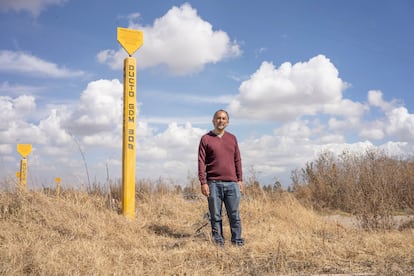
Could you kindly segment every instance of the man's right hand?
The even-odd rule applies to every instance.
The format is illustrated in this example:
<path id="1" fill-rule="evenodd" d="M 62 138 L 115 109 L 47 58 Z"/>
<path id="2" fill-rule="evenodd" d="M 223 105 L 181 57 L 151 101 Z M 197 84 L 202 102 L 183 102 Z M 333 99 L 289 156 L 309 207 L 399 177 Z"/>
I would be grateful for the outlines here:
<path id="1" fill-rule="evenodd" d="M 208 184 L 202 184 L 201 187 L 201 191 L 204 196 L 208 197 L 210 193 Z"/>

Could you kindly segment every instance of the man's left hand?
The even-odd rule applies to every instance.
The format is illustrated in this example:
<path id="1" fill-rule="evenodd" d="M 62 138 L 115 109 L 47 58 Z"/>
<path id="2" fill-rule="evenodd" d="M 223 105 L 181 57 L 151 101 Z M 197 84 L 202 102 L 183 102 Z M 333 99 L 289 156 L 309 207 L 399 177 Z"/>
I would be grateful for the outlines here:
<path id="1" fill-rule="evenodd" d="M 238 181 L 239 189 L 242 194 L 243 192 L 243 182 L 242 181 Z"/>

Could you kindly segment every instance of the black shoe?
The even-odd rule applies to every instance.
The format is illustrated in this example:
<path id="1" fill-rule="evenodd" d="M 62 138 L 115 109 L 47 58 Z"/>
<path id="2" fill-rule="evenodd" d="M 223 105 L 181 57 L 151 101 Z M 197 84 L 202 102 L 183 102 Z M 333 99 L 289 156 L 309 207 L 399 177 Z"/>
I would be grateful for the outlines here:
<path id="1" fill-rule="evenodd" d="M 215 244 L 220 247 L 223 247 L 224 245 L 224 241 L 220 240 L 215 240 Z"/>
<path id="2" fill-rule="evenodd" d="M 232 245 L 242 247 L 240 246 L 244 246 L 244 240 L 238 240 L 236 241 L 232 241 Z"/>

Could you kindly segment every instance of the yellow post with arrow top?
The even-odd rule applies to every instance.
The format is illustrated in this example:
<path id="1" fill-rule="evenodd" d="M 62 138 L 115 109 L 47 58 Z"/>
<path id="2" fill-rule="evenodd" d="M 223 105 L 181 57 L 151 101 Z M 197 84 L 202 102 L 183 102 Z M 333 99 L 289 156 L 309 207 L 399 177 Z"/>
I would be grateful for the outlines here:
<path id="1" fill-rule="evenodd" d="M 136 30 L 117 27 L 117 40 L 127 52 L 129 56 L 124 61 L 124 84 L 123 107 L 123 128 L 122 171 L 122 211 L 123 215 L 131 219 L 135 218 L 135 181 L 136 159 L 136 59 L 132 57 L 133 53 L 141 47 L 143 43 L 143 32 Z"/>
<path id="2" fill-rule="evenodd" d="M 18 144 L 17 147 L 17 151 L 22 157 L 22 159 L 20 165 L 20 172 L 19 176 L 20 182 L 20 187 L 25 190 L 26 190 L 27 186 L 27 169 L 28 165 L 26 157 L 31 153 L 32 149 L 32 145 L 30 144 Z"/>
<path id="3" fill-rule="evenodd" d="M 60 185 L 61 179 L 60 177 L 56 177 L 55 179 L 56 185 L 56 196 L 59 196 L 60 194 Z"/>

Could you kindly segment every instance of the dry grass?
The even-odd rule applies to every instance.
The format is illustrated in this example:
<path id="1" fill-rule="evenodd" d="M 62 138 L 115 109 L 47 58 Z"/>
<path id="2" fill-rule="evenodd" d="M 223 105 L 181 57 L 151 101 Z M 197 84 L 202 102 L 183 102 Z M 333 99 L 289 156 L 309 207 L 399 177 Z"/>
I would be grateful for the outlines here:
<path id="1" fill-rule="evenodd" d="M 246 196 L 241 203 L 242 219 L 246 244 L 243 248 L 233 247 L 228 243 L 222 248 L 214 246 L 210 240 L 210 229 L 205 216 L 207 205 L 205 199 L 186 200 L 179 192 L 165 192 L 149 193 L 136 201 L 136 219 L 130 222 L 110 206 L 106 197 L 78 191 L 65 191 L 60 197 L 33 192 L 0 192 L 0 274 L 7 275 L 33 274 L 38 275 L 244 275 L 372 273 L 380 275 L 412 275 L 414 271 L 414 229 L 371 232 L 345 227 L 333 222 L 329 222 L 315 213 L 304 208 L 291 195 L 283 194 Z M 225 226 L 227 241 L 229 237 L 228 223 Z"/>

